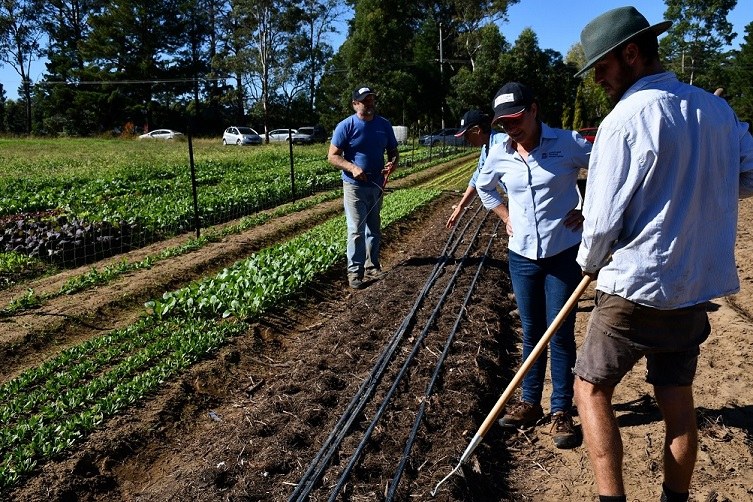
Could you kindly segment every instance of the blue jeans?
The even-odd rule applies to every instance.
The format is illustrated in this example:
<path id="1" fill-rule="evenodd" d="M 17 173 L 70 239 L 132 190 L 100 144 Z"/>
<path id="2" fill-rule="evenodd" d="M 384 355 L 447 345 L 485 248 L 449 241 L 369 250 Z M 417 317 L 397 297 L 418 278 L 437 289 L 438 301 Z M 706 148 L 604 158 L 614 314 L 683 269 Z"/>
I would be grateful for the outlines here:
<path id="1" fill-rule="evenodd" d="M 343 182 L 344 206 L 347 228 L 347 272 L 349 277 L 363 278 L 364 270 L 371 268 L 380 269 L 379 255 L 381 236 L 381 219 L 380 214 L 382 203 L 382 188 L 375 184 L 359 185 Z"/>
<path id="2" fill-rule="evenodd" d="M 509 265 L 510 275 L 523 329 L 523 361 L 527 358 L 577 286 L 582 278 L 581 270 L 576 261 L 578 246 L 574 246 L 556 255 L 536 260 L 532 260 L 509 251 Z M 551 399 L 551 412 L 568 411 L 572 408 L 574 376 L 572 371 L 576 357 L 576 347 L 574 335 L 575 311 L 573 310 L 552 338 L 547 349 L 543 351 L 524 378 L 522 385 L 522 401 L 533 404 L 540 404 L 542 396 L 546 370 L 548 352 L 551 358 L 551 377 L 553 388 Z"/>

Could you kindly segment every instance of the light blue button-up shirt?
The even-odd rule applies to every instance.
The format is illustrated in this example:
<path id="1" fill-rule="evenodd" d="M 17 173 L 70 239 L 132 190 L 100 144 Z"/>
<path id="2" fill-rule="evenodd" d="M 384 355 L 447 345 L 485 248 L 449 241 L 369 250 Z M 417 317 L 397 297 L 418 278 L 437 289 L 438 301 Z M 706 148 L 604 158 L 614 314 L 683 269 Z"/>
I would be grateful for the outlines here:
<path id="1" fill-rule="evenodd" d="M 476 183 L 479 175 L 485 163 L 490 148 L 496 144 L 502 141 L 505 135 L 502 133 L 491 129 L 488 144 L 482 146 L 477 168 L 473 173 L 472 177 L 469 182 L 469 186 L 476 188 Z"/>
<path id="2" fill-rule="evenodd" d="M 645 305 L 661 309 L 672 309 L 695 305 L 739 290 L 734 254 L 739 197 L 753 194 L 753 138 L 724 100 L 704 90 L 679 82 L 673 73 L 664 72 L 642 78 L 634 84 L 600 125 L 591 157 L 584 206 L 585 224 L 577 261 L 586 272 L 599 271 L 597 289 Z"/>
<path id="3" fill-rule="evenodd" d="M 525 160 L 516 150 L 512 140 L 507 134 L 503 134 L 500 142 L 491 147 L 485 163 L 476 182 L 476 188 L 486 209 L 493 209 L 503 203 L 502 198 L 496 187 L 500 184 L 508 196 L 508 207 L 513 234 L 508 241 L 508 246 L 511 251 L 530 259 L 538 259 L 555 255 L 580 243 L 580 232 L 566 228 L 563 222 L 568 212 L 580 205 L 580 197 L 576 185 L 579 169 L 587 167 L 591 144 L 575 132 L 552 128 L 542 123 L 540 144 L 531 151 Z"/>

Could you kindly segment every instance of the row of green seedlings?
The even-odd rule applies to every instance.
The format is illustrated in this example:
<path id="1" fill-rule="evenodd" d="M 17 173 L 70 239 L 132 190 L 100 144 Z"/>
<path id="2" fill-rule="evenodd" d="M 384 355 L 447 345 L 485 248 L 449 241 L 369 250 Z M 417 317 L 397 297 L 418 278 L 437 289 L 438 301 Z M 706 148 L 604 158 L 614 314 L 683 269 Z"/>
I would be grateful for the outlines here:
<path id="1" fill-rule="evenodd" d="M 467 186 L 472 174 L 477 165 L 477 160 L 474 159 L 455 168 L 435 178 L 423 186 L 428 188 L 439 189 L 463 189 Z"/>
<path id="2" fill-rule="evenodd" d="M 24 278 L 37 276 L 47 271 L 54 272 L 52 265 L 45 263 L 38 259 L 26 258 L 17 253 L 0 253 L 0 290 L 11 286 Z M 117 264 L 100 271 L 94 269 L 82 280 L 95 286 L 129 271 L 141 268 L 147 268 L 152 265 L 147 260 L 140 264 Z M 4 315 L 11 315 L 16 311 L 39 306 L 46 298 L 40 297 L 30 290 L 9 305 L 0 310 L 0 318 Z M 418 164 L 414 162 L 411 167 L 398 170 L 393 175 L 393 180 L 409 175 L 429 167 L 431 163 Z M 318 191 L 322 186 L 333 184 L 332 180 L 321 181 L 312 167 L 313 176 L 308 176 L 304 179 L 319 179 L 318 184 L 309 184 L 303 187 L 306 193 Z M 282 196 L 274 196 L 264 191 L 257 191 L 255 200 L 262 198 L 260 194 L 266 194 L 267 200 L 264 204 L 257 202 L 254 206 L 270 205 Z M 63 286 L 61 293 L 70 293 L 80 290 L 78 285 L 68 284 Z M 289 182 L 279 175 L 275 177 L 277 186 Z M 159 208 L 150 209 L 158 220 L 161 218 Z M 321 161 L 317 159 L 306 159 L 306 164 L 313 165 Z M 138 212 L 136 216 L 128 216 L 126 220 L 135 220 L 139 218 Z M 297 196 L 302 196 L 301 190 L 296 189 Z M 120 208 L 123 214 L 127 213 L 127 208 Z M 92 214 L 87 213 L 82 216 L 92 218 Z M 210 211 L 217 211 L 217 207 L 210 207 Z M 161 222 L 165 224 L 174 224 L 174 222 Z M 332 191 L 326 196 L 331 198 Z M 225 204 L 224 211 L 229 208 Z M 53 292 L 53 297 L 58 295 Z M 76 277 L 72 281 L 77 282 Z"/>
<path id="3" fill-rule="evenodd" d="M 319 195 L 275 208 L 275 210 L 256 214 L 242 218 L 238 223 L 225 226 L 219 229 L 210 229 L 198 238 L 192 237 L 182 244 L 164 249 L 157 254 L 148 256 L 140 260 L 131 262 L 125 259 L 101 268 L 94 267 L 70 278 L 56 291 L 38 294 L 31 287 L 22 295 L 11 300 L 4 308 L 0 309 L 0 318 L 13 316 L 23 311 L 43 306 L 45 302 L 65 294 L 74 294 L 91 288 L 109 283 L 130 272 L 150 268 L 161 261 L 198 250 L 210 243 L 216 242 L 229 235 L 237 234 L 268 222 L 272 219 L 308 209 L 316 205 L 341 196 L 341 190 L 333 190 Z"/>
<path id="4" fill-rule="evenodd" d="M 153 231 L 191 226 L 193 217 L 190 180 L 184 164 L 159 166 L 137 166 L 114 178 L 104 179 L 85 176 L 34 178 L 19 177 L 0 182 L 0 215 L 14 214 L 48 210 L 52 208 L 64 208 L 68 214 L 82 220 L 138 223 Z M 243 162 L 239 159 L 209 159 L 199 162 L 196 167 L 199 202 L 203 220 L 215 221 L 229 214 L 237 214 L 249 208 L 259 210 L 290 200 L 291 192 L 288 157 L 275 150 L 269 150 L 266 154 L 253 156 L 252 160 Z M 295 170 L 296 195 L 302 196 L 333 187 L 339 178 L 339 173 L 330 166 L 320 152 L 307 152 L 296 157 Z M 404 155 L 413 155 L 407 150 Z"/>
<path id="5" fill-rule="evenodd" d="M 52 176 L 33 176 L 37 170 L 34 165 L 14 177 L 0 181 L 0 215 L 44 210 L 59 207 L 66 207 L 79 212 L 109 210 L 101 207 L 110 204 L 117 206 L 121 199 L 137 195 L 154 199 L 177 193 L 191 193 L 191 184 L 186 158 L 170 158 L 158 164 L 152 158 L 142 162 L 113 158 L 114 163 L 123 165 L 104 177 L 97 172 L 68 175 L 64 167 L 55 168 Z M 283 177 L 288 173 L 289 165 L 287 158 L 271 150 L 262 155 L 235 157 L 211 157 L 196 162 L 196 182 L 201 188 L 257 185 L 275 177 Z M 312 153 L 297 159 L 297 173 L 318 175 L 327 170 L 321 154 Z"/>
<path id="6" fill-rule="evenodd" d="M 280 305 L 342 259 L 345 251 L 345 220 L 338 216 L 288 241 L 261 251 L 210 278 L 193 283 L 177 291 L 165 293 L 162 298 L 148 303 L 151 313 L 132 325 L 70 348 L 38 367 L 27 370 L 0 387 L 0 490 L 6 490 L 16 484 L 41 462 L 61 454 L 111 417 L 144 398 L 197 361 L 214 352 L 230 338 L 247 331 L 246 321 L 256 318 L 272 306 Z M 437 196 L 437 191 L 413 189 L 398 191 L 386 197 L 382 213 L 384 226 L 407 216 Z"/>
<path id="7" fill-rule="evenodd" d="M 136 262 L 120 261 L 100 269 L 93 267 L 88 271 L 72 277 L 65 282 L 58 291 L 40 294 L 30 288 L 22 295 L 13 299 L 0 310 L 0 318 L 15 315 L 22 311 L 40 307 L 46 302 L 64 294 L 73 294 L 92 287 L 104 285 L 132 271 L 151 268 L 157 262 L 197 250 L 211 242 L 215 242 L 228 235 L 237 234 L 267 222 L 271 219 L 307 209 L 313 206 L 340 196 L 342 191 L 338 189 L 281 206 L 269 212 L 260 213 L 242 218 L 237 224 L 227 225 L 219 230 L 208 229 L 200 238 L 191 238 L 184 244 L 165 249 L 155 256 L 149 256 Z M 10 282 L 13 275 L 35 263 L 35 260 L 16 253 L 0 253 L 0 278 L 5 274 Z M 426 165 L 414 165 L 410 168 L 397 170 L 393 175 L 393 181 L 424 169 Z M 0 284 L 0 290 L 4 285 Z"/>

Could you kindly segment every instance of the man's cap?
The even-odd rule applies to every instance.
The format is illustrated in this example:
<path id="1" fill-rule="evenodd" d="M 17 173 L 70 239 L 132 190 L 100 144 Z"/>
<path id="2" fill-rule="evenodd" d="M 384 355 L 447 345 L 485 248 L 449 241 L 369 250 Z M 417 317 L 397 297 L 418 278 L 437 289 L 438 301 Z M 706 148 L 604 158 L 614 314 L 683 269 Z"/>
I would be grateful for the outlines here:
<path id="1" fill-rule="evenodd" d="M 366 96 L 371 95 L 377 95 L 370 87 L 366 86 L 360 86 L 352 92 L 352 101 L 362 101 Z"/>
<path id="2" fill-rule="evenodd" d="M 667 30 L 671 25 L 672 21 L 664 21 L 651 26 L 645 17 L 634 7 L 628 6 L 610 10 L 596 17 L 584 27 L 580 36 L 587 63 L 575 76 L 580 76 L 592 67 L 602 58 L 615 48 L 634 37 L 649 31 L 653 32 L 657 36 Z"/>
<path id="3" fill-rule="evenodd" d="M 491 123 L 496 123 L 500 118 L 516 117 L 521 115 L 534 101 L 534 96 L 532 90 L 525 85 L 517 82 L 509 82 L 504 85 L 498 90 L 492 103 L 494 111 L 494 117 Z"/>
<path id="4" fill-rule="evenodd" d="M 487 129 L 490 122 L 490 116 L 476 109 L 472 109 L 465 113 L 461 120 L 460 129 L 455 135 L 457 137 L 462 137 L 468 129 L 478 125 L 487 124 Z"/>

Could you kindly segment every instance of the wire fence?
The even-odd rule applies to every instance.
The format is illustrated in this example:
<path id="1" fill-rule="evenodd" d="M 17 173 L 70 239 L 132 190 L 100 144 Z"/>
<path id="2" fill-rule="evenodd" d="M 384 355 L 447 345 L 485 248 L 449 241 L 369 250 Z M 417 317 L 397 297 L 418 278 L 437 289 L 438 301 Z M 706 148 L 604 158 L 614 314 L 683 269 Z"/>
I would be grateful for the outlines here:
<path id="1" fill-rule="evenodd" d="M 322 147 L 310 146 L 294 149 L 270 148 L 262 155 L 239 158 L 203 158 L 194 162 L 190 138 L 185 147 L 188 151 L 182 162 L 140 166 L 120 172 L 117 176 L 47 176 L 40 178 L 20 177 L 2 181 L 0 188 L 0 253 L 21 255 L 63 268 L 74 267 L 94 263 L 104 258 L 127 252 L 176 235 L 193 232 L 199 235 L 203 229 L 227 222 L 340 186 L 340 172 L 330 167 Z M 465 145 L 422 145 L 414 138 L 401 143 L 401 173 L 423 168 L 446 157 L 468 152 Z"/>

